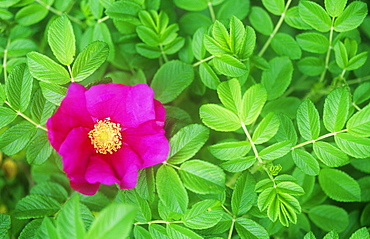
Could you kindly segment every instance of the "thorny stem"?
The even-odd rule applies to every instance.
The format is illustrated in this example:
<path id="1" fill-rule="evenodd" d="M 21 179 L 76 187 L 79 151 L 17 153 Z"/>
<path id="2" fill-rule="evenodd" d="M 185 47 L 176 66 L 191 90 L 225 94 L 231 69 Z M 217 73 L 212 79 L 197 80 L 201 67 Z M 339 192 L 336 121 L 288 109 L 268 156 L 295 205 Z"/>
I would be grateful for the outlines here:
<path id="1" fill-rule="evenodd" d="M 332 22 L 330 30 L 329 39 L 329 44 L 327 53 L 325 61 L 325 68 L 320 77 L 319 82 L 322 82 L 324 79 L 329 66 L 329 62 L 331 53 L 333 37 L 334 27 L 334 23 L 335 17 L 332 17 Z"/>
<path id="2" fill-rule="evenodd" d="M 54 14 L 59 15 L 60 15 L 60 16 L 64 14 L 63 12 L 57 10 L 49 5 L 48 5 L 42 1 L 40 0 L 35 0 L 35 2 L 36 2 L 43 6 L 47 9 L 54 13 Z M 80 25 L 82 25 L 82 22 L 78 19 L 74 17 L 67 14 L 68 18 L 76 23 Z"/>
<path id="3" fill-rule="evenodd" d="M 318 141 L 335 135 L 341 133 L 346 132 L 349 130 L 347 129 L 343 129 L 343 130 L 336 132 L 329 133 L 321 136 L 318 138 L 317 139 L 304 142 L 292 147 L 291 150 L 293 150 L 297 148 L 302 147 L 309 144 L 314 143 Z"/>
<path id="4" fill-rule="evenodd" d="M 208 6 L 210 13 L 212 21 L 215 22 L 216 19 L 213 7 L 211 1 L 208 1 Z"/>
<path id="5" fill-rule="evenodd" d="M 35 122 L 27 116 L 22 113 L 21 112 L 14 109 L 9 102 L 5 101 L 3 102 L 8 105 L 11 109 L 15 111 L 17 114 L 18 115 L 22 117 L 34 125 L 38 128 L 43 129 L 41 130 L 47 131 L 47 129 L 39 124 Z"/>
<path id="6" fill-rule="evenodd" d="M 5 84 L 7 81 L 7 68 L 6 70 L 7 66 L 7 60 L 8 48 L 10 44 L 10 39 L 8 39 L 7 44 L 4 50 L 3 63 L 4 79 Z"/>
<path id="7" fill-rule="evenodd" d="M 273 31 L 271 35 L 270 35 L 268 39 L 258 54 L 259 57 L 261 57 L 267 49 L 271 42 L 273 38 L 276 34 L 281 26 L 285 17 L 285 16 L 290 4 L 291 4 L 292 0 L 288 0 L 285 8 L 283 13 L 282 13 L 280 18 Z"/>
<path id="8" fill-rule="evenodd" d="M 213 55 L 209 57 L 199 61 L 199 62 L 194 63 L 192 66 L 195 67 L 203 63 L 204 62 L 205 62 L 214 58 L 216 56 Z"/>

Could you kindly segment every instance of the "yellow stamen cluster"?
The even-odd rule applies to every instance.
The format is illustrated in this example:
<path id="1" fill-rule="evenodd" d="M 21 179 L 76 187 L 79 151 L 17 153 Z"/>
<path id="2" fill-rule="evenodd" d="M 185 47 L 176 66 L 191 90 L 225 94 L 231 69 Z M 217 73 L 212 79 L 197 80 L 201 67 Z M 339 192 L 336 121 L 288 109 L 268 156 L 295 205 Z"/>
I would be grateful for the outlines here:
<path id="1" fill-rule="evenodd" d="M 89 137 L 97 153 L 105 154 L 109 153 L 112 154 L 121 148 L 122 143 L 121 141 L 122 137 L 120 132 L 121 128 L 119 124 L 111 122 L 109 117 L 103 120 L 98 120 L 94 127 L 88 134 Z"/>

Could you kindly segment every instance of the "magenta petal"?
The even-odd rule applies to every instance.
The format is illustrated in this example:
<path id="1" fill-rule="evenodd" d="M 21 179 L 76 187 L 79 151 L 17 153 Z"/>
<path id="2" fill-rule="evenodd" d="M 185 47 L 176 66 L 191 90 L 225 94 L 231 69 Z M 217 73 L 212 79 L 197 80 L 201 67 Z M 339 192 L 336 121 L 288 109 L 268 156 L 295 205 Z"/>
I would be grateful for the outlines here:
<path id="1" fill-rule="evenodd" d="M 90 158 L 90 161 L 85 175 L 86 179 L 89 183 L 101 183 L 109 185 L 116 183 L 119 183 L 119 179 L 116 178 L 115 173 L 109 162 L 110 160 L 109 156 L 112 156 L 110 155 L 106 155 L 96 154 L 96 155 Z"/>
<path id="2" fill-rule="evenodd" d="M 155 111 L 156 115 L 156 120 L 165 122 L 166 111 L 162 104 L 162 103 L 157 100 L 154 100 Z"/>
<path id="3" fill-rule="evenodd" d="M 124 146 L 115 153 L 110 156 L 112 165 L 117 175 L 120 179 L 119 185 L 121 189 L 128 189 L 133 188 L 136 186 L 138 174 L 138 167 L 141 163 L 140 159 L 136 153 L 128 146 Z"/>
<path id="4" fill-rule="evenodd" d="M 64 140 L 72 129 L 78 127 L 84 127 L 93 128 L 93 121 L 88 112 L 86 108 L 86 100 L 84 94 L 86 90 L 83 86 L 76 83 L 72 83 L 68 89 L 66 97 L 62 101 L 61 105 L 56 112 L 52 117 L 48 119 L 47 123 L 48 135 L 49 140 L 52 146 L 58 151 L 60 147 Z"/>
<path id="5" fill-rule="evenodd" d="M 58 153 L 62 156 L 63 168 L 71 182 L 71 187 L 76 190 L 84 194 L 89 195 L 95 194 L 99 187 L 99 183 L 92 184 L 88 182 L 85 178 L 85 172 L 90 160 L 91 155 L 94 154 L 94 150 L 88 137 L 88 130 L 81 127 L 71 130 L 64 141 L 61 145 Z"/>
<path id="6" fill-rule="evenodd" d="M 158 125 L 158 121 L 148 121 L 137 128 L 127 129 L 123 134 L 123 142 L 127 143 L 139 156 L 142 160 L 142 164 L 138 168 L 144 168 L 152 166 L 162 162 L 166 160 L 169 152 L 169 146 L 167 138 L 164 135 L 165 131 Z"/>
<path id="7" fill-rule="evenodd" d="M 155 116 L 153 97 L 154 94 L 151 88 L 145 84 L 140 84 L 133 86 L 128 86 L 120 84 L 110 83 L 111 84 L 93 86 L 85 93 L 87 101 L 87 108 L 91 115 L 97 119 L 104 119 L 110 117 L 112 122 L 120 123 L 123 128 L 129 128 L 136 127 L 146 121 L 155 119 L 156 115 Z"/>

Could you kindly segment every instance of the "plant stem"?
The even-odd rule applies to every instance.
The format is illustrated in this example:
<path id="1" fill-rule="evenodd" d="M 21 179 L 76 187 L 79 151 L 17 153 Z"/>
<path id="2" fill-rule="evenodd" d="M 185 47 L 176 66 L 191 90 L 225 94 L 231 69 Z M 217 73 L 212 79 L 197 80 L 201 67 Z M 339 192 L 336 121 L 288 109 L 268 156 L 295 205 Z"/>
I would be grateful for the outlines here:
<path id="1" fill-rule="evenodd" d="M 35 2 L 36 2 L 43 6 L 47 9 L 54 13 L 54 14 L 59 15 L 60 15 L 60 16 L 64 14 L 65 13 L 61 12 L 40 0 L 35 0 Z M 78 19 L 74 17 L 67 14 L 68 18 L 76 23 L 80 25 L 82 25 L 82 22 Z"/>
<path id="2" fill-rule="evenodd" d="M 159 46 L 161 51 L 162 56 L 165 63 L 169 62 L 168 61 L 168 59 L 164 51 L 163 47 L 164 46 L 160 44 Z"/>
<path id="3" fill-rule="evenodd" d="M 166 165 L 170 166 L 178 170 L 181 170 L 181 168 L 172 164 L 171 164 L 166 161 L 164 161 L 163 164 Z"/>
<path id="4" fill-rule="evenodd" d="M 352 104 L 356 110 L 360 111 L 362 109 L 354 102 L 352 102 Z"/>
<path id="5" fill-rule="evenodd" d="M 290 4 L 291 4 L 292 0 L 288 0 L 285 8 L 283 13 L 282 13 L 280 18 L 274 29 L 272 33 L 269 37 L 268 39 L 258 54 L 259 57 L 263 57 L 262 56 L 267 49 L 271 42 L 273 38 L 276 34 L 281 26 L 285 17 L 285 16 Z"/>
<path id="6" fill-rule="evenodd" d="M 370 75 L 368 76 L 362 77 L 352 80 L 347 81 L 348 86 L 349 85 L 359 83 L 366 81 L 369 81 L 370 79 Z"/>
<path id="7" fill-rule="evenodd" d="M 229 231 L 228 238 L 229 239 L 233 238 L 232 237 L 234 227 L 236 219 L 234 217 L 232 220 L 232 224 Z"/>
<path id="8" fill-rule="evenodd" d="M 100 19 L 98 19 L 97 23 L 100 23 L 105 21 L 111 18 L 108 16 L 106 16 Z"/>
<path id="9" fill-rule="evenodd" d="M 18 115 L 22 117 L 34 125 L 38 128 L 43 129 L 41 130 L 47 131 L 47 129 L 39 124 L 35 122 L 27 116 L 23 114 L 23 113 L 19 111 L 14 109 L 8 101 L 4 101 L 4 103 L 8 105 L 11 109 L 15 111 L 17 114 Z"/>
<path id="10" fill-rule="evenodd" d="M 327 70 L 329 66 L 330 54 L 331 56 L 332 42 L 333 38 L 334 24 L 335 17 L 332 17 L 332 22 L 330 30 L 329 39 L 329 43 L 328 50 L 326 55 L 325 64 L 325 68 L 320 77 L 319 82 L 322 82 L 324 80 Z"/>
<path id="11" fill-rule="evenodd" d="M 222 204 L 222 208 L 230 215 L 234 217 L 234 215 L 223 205 Z"/>
<path id="12" fill-rule="evenodd" d="M 208 1 L 208 6 L 210 13 L 212 21 L 215 22 L 216 20 L 216 19 L 213 7 L 211 1 Z"/>
<path id="13" fill-rule="evenodd" d="M 203 63 L 204 62 L 205 62 L 214 58 L 216 56 L 213 55 L 209 57 L 199 61 L 193 64 L 192 66 L 195 67 Z"/>
<path id="14" fill-rule="evenodd" d="M 7 44 L 4 50 L 3 63 L 4 78 L 4 82 L 6 83 L 8 78 L 7 75 L 7 60 L 8 48 L 10 44 L 10 39 L 8 38 Z"/>
<path id="15" fill-rule="evenodd" d="M 72 75 L 72 71 L 70 65 L 67 65 L 68 70 L 70 75 L 71 82 L 74 82 L 74 79 Z"/>
<path id="16" fill-rule="evenodd" d="M 302 147 L 311 143 L 313 143 L 320 140 L 333 136 L 340 133 L 346 132 L 349 130 L 347 129 L 343 129 L 343 130 L 336 132 L 330 133 L 323 135 L 318 138 L 317 139 L 304 142 L 292 147 L 291 150 L 293 150 L 297 148 Z"/>
<path id="17" fill-rule="evenodd" d="M 175 221 L 171 222 L 160 220 L 156 220 L 154 221 L 147 222 L 141 223 L 143 222 L 138 222 L 134 223 L 135 227 L 137 225 L 143 225 L 158 224 L 163 224 L 161 223 L 166 224 L 179 223 L 183 223 L 183 221 Z"/>

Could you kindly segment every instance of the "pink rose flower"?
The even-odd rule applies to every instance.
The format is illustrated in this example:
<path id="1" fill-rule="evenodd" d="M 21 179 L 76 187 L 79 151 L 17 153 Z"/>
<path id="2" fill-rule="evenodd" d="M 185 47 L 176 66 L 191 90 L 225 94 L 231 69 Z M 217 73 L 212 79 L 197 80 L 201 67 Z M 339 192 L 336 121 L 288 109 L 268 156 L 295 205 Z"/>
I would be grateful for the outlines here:
<path id="1" fill-rule="evenodd" d="M 112 83 L 104 85 L 93 86 L 87 91 L 84 86 L 72 82 L 66 96 L 54 115 L 47 121 L 48 137 L 51 144 L 62 157 L 63 168 L 70 180 L 71 187 L 77 191 L 87 195 L 92 195 L 96 193 L 101 183 L 109 185 L 117 183 L 121 189 L 128 189 L 136 186 L 138 169 L 146 168 L 165 161 L 169 151 L 168 141 L 164 135 L 165 110 L 161 103 L 153 98 L 154 94 L 151 88 L 145 84 L 140 84 L 133 86 Z"/>

